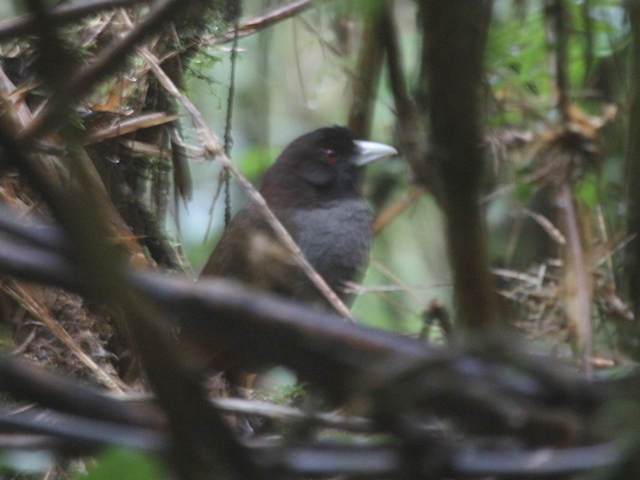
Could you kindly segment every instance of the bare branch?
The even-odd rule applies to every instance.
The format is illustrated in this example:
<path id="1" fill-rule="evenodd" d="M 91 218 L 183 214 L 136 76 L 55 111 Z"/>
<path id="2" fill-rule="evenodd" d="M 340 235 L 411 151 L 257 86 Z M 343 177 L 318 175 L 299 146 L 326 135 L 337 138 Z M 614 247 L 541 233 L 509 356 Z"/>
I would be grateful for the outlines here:
<path id="1" fill-rule="evenodd" d="M 100 11 L 120 7 L 129 7 L 141 3 L 151 3 L 150 0 L 85 0 L 87 1 L 70 4 L 63 4 L 51 10 L 50 15 L 59 27 L 60 26 L 70 22 L 77 21 L 88 15 L 96 13 Z M 29 14 L 0 22 L 0 39 L 4 39 L 20 35 L 24 35 L 30 33 L 33 28 L 35 20 L 34 15 Z"/>
<path id="2" fill-rule="evenodd" d="M 314 0 L 298 0 L 288 4 L 284 5 L 262 16 L 255 18 L 244 23 L 239 26 L 237 34 L 238 38 L 242 38 L 251 35 L 282 21 L 297 15 L 313 5 Z M 207 45 L 211 45 L 222 44 L 233 40 L 235 36 L 235 29 L 233 28 L 221 35 L 210 35 L 202 38 L 202 44 Z"/>

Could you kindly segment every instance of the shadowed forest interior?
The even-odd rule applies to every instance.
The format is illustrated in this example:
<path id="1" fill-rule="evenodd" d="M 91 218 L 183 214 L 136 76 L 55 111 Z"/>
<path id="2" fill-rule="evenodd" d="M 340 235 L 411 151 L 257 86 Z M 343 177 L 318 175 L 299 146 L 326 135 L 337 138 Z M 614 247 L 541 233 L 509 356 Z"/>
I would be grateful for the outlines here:
<path id="1" fill-rule="evenodd" d="M 640 242 L 640 2 L 605 0 L 57 0 L 0 3 L 0 470 L 11 478 L 183 478 L 458 478 L 639 478 Z"/>

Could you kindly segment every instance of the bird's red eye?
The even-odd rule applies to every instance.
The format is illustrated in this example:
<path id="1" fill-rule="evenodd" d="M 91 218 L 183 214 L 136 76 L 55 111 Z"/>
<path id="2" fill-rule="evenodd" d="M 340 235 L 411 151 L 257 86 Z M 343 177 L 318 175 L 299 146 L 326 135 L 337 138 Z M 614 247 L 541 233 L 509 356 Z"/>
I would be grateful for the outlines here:
<path id="1" fill-rule="evenodd" d="M 338 156 L 334 150 L 330 149 L 324 149 L 323 151 L 323 155 L 325 160 L 330 163 L 334 163 L 338 160 Z"/>

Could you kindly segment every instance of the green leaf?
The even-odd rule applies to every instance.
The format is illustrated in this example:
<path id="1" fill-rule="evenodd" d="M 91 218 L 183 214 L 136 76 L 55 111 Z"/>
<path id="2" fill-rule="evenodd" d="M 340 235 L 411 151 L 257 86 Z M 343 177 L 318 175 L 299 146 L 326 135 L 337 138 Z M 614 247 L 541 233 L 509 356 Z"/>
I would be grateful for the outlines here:
<path id="1" fill-rule="evenodd" d="M 258 178 L 260 174 L 264 172 L 275 160 L 277 154 L 275 148 L 260 146 L 252 146 L 244 151 L 240 158 L 237 159 L 237 165 L 243 175 L 249 179 L 254 180 Z"/>
<path id="2" fill-rule="evenodd" d="M 147 454 L 135 451 L 120 449 L 112 449 L 106 451 L 98 457 L 95 464 L 90 465 L 86 474 L 75 475 L 75 480 L 156 480 L 168 477 L 162 465 L 158 459 Z"/>
<path id="3" fill-rule="evenodd" d="M 598 189 L 597 176 L 593 173 L 588 173 L 581 178 L 575 185 L 575 195 L 590 208 L 597 206 L 598 202 Z"/>
<path id="4" fill-rule="evenodd" d="M 521 182 L 516 185 L 516 195 L 519 201 L 523 204 L 527 204 L 533 194 L 533 190 L 534 186 L 531 182 Z"/>

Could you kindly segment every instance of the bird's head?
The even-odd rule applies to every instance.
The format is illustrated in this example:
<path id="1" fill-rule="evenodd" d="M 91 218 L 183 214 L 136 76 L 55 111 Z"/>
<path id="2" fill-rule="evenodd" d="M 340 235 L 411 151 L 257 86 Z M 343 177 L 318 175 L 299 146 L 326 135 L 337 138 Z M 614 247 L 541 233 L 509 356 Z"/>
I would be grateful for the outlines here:
<path id="1" fill-rule="evenodd" d="M 261 192 L 272 207 L 291 207 L 312 205 L 316 202 L 327 201 L 359 196 L 360 167 L 375 160 L 397 154 L 395 149 L 387 145 L 371 142 L 355 140 L 346 128 L 337 126 L 315 130 L 296 139 L 287 146 L 263 178 Z"/>

